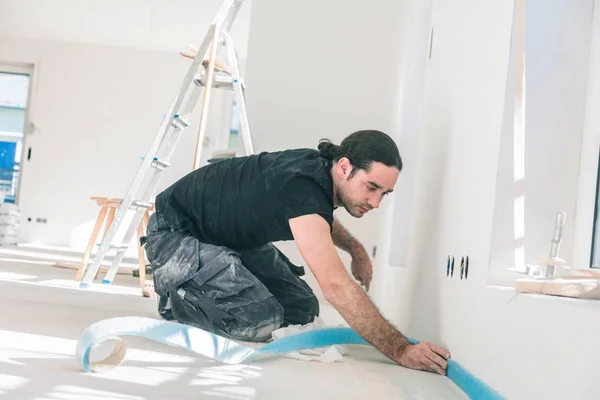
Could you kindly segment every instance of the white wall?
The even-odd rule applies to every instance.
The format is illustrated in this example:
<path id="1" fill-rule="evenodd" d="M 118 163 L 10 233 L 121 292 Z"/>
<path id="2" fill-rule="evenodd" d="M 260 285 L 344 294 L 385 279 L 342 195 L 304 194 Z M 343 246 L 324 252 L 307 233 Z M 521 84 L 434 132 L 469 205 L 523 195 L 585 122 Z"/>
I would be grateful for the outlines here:
<path id="1" fill-rule="evenodd" d="M 93 196 L 121 198 L 126 191 L 162 120 L 162 114 L 167 112 L 191 62 L 174 52 L 168 52 L 0 36 L 0 62 L 36 64 L 37 74 L 32 101 L 31 120 L 38 131 L 27 137 L 26 146 L 32 148 L 32 160 L 24 161 L 20 203 L 24 218 L 20 233 L 21 241 L 40 241 L 48 244 L 69 245 L 84 250 L 99 208 L 89 198 Z M 163 176 L 159 188 L 163 188 L 192 170 L 199 116 L 197 111 L 178 145 L 172 161 L 172 166 Z M 221 95 L 216 94 L 209 120 L 209 129 L 216 130 L 228 129 L 229 116 Z M 36 217 L 47 218 L 47 224 L 35 223 Z M 203 35 L 207 28 L 198 29 Z"/>
<path id="2" fill-rule="evenodd" d="M 383 254 L 389 254 L 389 265 L 407 268 L 408 254 L 411 243 L 411 226 L 414 202 L 414 189 L 416 173 L 415 166 L 418 162 L 419 134 L 418 123 L 431 47 L 431 41 L 433 33 L 431 25 L 432 0 L 406 2 L 400 25 L 404 29 L 402 50 L 404 63 L 397 71 L 400 75 L 401 83 L 399 93 L 399 103 L 396 110 L 398 129 L 399 133 L 396 138 L 404 161 L 404 168 L 397 185 L 399 189 L 393 196 L 392 204 L 393 210 L 391 216 L 383 219 L 389 221 L 394 220 L 394 224 L 385 228 L 386 236 L 393 238 L 388 242 L 381 243 Z"/>
<path id="3" fill-rule="evenodd" d="M 400 21 L 404 18 L 401 11 L 406 3 L 392 0 L 362 1 L 323 1 L 284 2 L 273 0 L 254 0 L 252 6 L 252 19 L 248 48 L 247 73 L 249 118 L 257 151 L 304 147 L 316 148 L 319 139 L 326 137 L 338 143 L 348 134 L 361 129 L 380 129 L 393 136 L 398 134 L 397 110 L 401 71 L 402 33 Z M 350 217 L 344 210 L 335 213 L 351 232 L 359 238 L 370 252 L 377 242 L 382 211 L 376 211 L 359 220 Z M 294 261 L 303 263 L 293 243 L 286 243 L 281 245 Z M 315 282 L 311 280 L 314 288 L 320 293 Z"/>
<path id="4" fill-rule="evenodd" d="M 413 244 L 409 250 L 409 271 L 401 276 L 396 268 L 387 267 L 387 286 L 394 289 L 396 297 L 386 296 L 383 305 L 392 321 L 401 323 L 409 335 L 422 339 L 429 339 L 447 346 L 458 361 L 510 399 L 596 399 L 600 393 L 593 382 L 596 375 L 595 361 L 600 355 L 600 347 L 594 339 L 600 334 L 600 306 L 597 302 L 529 295 L 515 295 L 513 291 L 488 286 L 488 266 L 492 233 L 499 149 L 504 112 L 513 5 L 507 1 L 439 0 L 434 2 L 433 15 L 434 36 L 432 57 L 429 65 L 419 128 L 420 133 L 412 237 Z M 455 265 L 454 279 L 446 278 L 446 259 L 449 254 L 455 255 L 459 266 L 461 256 L 470 255 L 469 279 L 461 281 Z M 403 324 L 406 319 L 403 306 L 407 301 L 411 306 L 410 326 Z M 590 9 L 588 0 L 569 3 L 577 9 Z M 569 7 L 566 3 L 552 1 L 553 6 Z"/>
<path id="5" fill-rule="evenodd" d="M 187 44 L 199 45 L 221 5 L 223 0 L 91 0 L 54 0 L 50 2 L 45 0 L 1 0 L 0 5 L 0 35 L 5 35 L 29 38 L 46 39 L 79 43 L 90 43 L 176 52 L 188 50 Z M 247 35 L 250 19 L 251 0 L 244 0 L 231 32 L 233 39 L 237 41 L 240 57 L 246 56 Z"/>

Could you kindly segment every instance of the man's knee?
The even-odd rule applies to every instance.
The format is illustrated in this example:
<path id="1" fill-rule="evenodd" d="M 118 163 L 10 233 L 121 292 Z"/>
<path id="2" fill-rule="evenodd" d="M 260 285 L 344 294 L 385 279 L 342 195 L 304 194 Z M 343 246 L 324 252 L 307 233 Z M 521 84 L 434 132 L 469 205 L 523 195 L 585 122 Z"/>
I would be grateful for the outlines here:
<path id="1" fill-rule="evenodd" d="M 319 316 L 320 310 L 319 302 L 315 295 L 295 301 L 290 304 L 286 304 L 284 319 L 284 325 L 302 325 L 314 322 L 315 318 Z"/>
<path id="2" fill-rule="evenodd" d="M 259 302 L 255 302 L 242 307 L 232 309 L 227 313 L 233 318 L 225 320 L 224 327 L 227 334 L 235 339 L 260 342 L 270 339 L 272 332 L 282 326 L 284 319 L 284 309 L 274 296 Z"/>
<path id="3" fill-rule="evenodd" d="M 283 325 L 284 315 L 284 309 L 273 296 L 260 300 L 237 302 L 228 302 L 216 304 L 214 300 L 206 298 L 195 284 L 188 282 L 177 290 L 171 292 L 172 315 L 179 322 L 190 325 L 227 337 L 240 340 L 261 342 L 271 338 L 271 333 Z"/>
<path id="4" fill-rule="evenodd" d="M 188 312 L 198 327 L 209 330 L 215 333 L 241 340 L 256 341 L 263 341 L 270 338 L 272 332 L 280 327 L 284 320 L 284 308 L 272 293 L 254 276 L 243 266 L 237 257 L 223 253 L 209 259 L 199 270 L 192 279 L 184 283 L 179 291 L 185 293 L 183 300 L 193 305 Z M 210 251 L 204 251 L 203 256 L 207 256 Z"/>

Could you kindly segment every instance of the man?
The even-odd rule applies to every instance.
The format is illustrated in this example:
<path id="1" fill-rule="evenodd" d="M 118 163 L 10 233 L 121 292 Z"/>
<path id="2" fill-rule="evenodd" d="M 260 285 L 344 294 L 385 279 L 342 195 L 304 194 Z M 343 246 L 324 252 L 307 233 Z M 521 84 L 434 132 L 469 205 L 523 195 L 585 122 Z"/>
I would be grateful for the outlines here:
<path id="1" fill-rule="evenodd" d="M 344 207 L 348 213 L 357 218 L 378 207 L 384 196 L 392 192 L 402 168 L 402 161 L 394 141 L 381 131 L 358 131 L 345 138 L 339 146 L 325 140 L 319 144 L 318 149 L 297 149 L 222 160 L 191 172 L 156 197 L 156 213 L 150 218 L 145 247 L 154 275 L 155 290 L 160 297 L 159 312 L 163 318 L 191 325 L 234 339 L 260 341 L 269 339 L 272 331 L 282 326 L 312 322 L 319 313 L 319 304 L 311 288 L 301 279 L 305 269 L 294 264 L 270 242 L 294 239 L 300 253 L 315 276 L 325 296 L 354 330 L 389 358 L 406 367 L 445 373 L 449 351 L 427 342 L 413 345 L 382 316 L 366 294 L 347 272 L 333 245 L 352 254 L 352 273 L 361 284 L 368 287 L 372 277 L 372 266 L 366 250 L 332 215 L 335 208 Z"/>

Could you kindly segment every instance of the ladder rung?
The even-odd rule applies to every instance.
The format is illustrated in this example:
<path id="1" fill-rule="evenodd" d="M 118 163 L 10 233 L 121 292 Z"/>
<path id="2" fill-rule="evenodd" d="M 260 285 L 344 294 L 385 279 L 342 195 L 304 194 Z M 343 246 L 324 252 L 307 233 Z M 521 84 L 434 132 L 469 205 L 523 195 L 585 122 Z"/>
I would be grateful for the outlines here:
<path id="1" fill-rule="evenodd" d="M 148 202 L 145 202 L 137 200 L 132 202 L 132 207 L 138 208 L 142 208 L 149 209 L 153 207 L 153 204 Z"/>
<path id="2" fill-rule="evenodd" d="M 110 244 L 110 249 L 118 250 L 116 251 L 118 252 L 122 252 L 127 250 L 129 246 L 125 244 L 112 244 L 111 246 Z"/>
<path id="3" fill-rule="evenodd" d="M 213 87 L 218 88 L 229 89 L 233 89 L 233 81 L 232 77 L 224 76 L 216 76 L 213 82 Z"/>
<path id="4" fill-rule="evenodd" d="M 189 124 L 187 121 L 178 116 L 177 116 L 173 119 L 172 124 L 176 127 L 182 129 L 188 126 Z"/>
<path id="5" fill-rule="evenodd" d="M 159 169 L 163 170 L 171 166 L 168 162 L 155 158 L 152 163 L 151 166 L 156 168 Z"/>
<path id="6" fill-rule="evenodd" d="M 234 79 L 230 76 L 226 76 L 216 75 L 213 79 L 213 87 L 216 88 L 228 89 L 233 90 L 233 85 Z M 194 79 L 194 83 L 198 86 L 205 86 L 204 75 L 199 78 Z"/>

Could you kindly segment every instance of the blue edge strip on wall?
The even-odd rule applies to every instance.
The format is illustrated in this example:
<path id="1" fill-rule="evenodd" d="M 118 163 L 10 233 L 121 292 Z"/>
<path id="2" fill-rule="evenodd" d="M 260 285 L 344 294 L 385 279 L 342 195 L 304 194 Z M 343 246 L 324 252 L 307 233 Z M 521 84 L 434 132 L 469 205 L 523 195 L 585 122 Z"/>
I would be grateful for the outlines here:
<path id="1" fill-rule="evenodd" d="M 281 338 L 257 349 L 187 325 L 141 317 L 120 317 L 100 321 L 89 326 L 81 335 L 77 344 L 77 357 L 85 372 L 90 371 L 90 353 L 93 348 L 104 340 L 117 338 L 121 336 L 138 336 L 189 350 L 191 352 L 209 357 L 215 360 L 231 364 L 241 363 L 261 356 L 281 354 L 304 349 L 315 348 L 338 344 L 348 344 L 371 345 L 350 328 L 329 328 L 311 331 Z M 471 399 L 504 399 L 506 398 L 471 373 L 451 358 L 448 363 L 447 376 L 454 383 Z M 417 340 L 409 339 L 415 345 Z"/>

